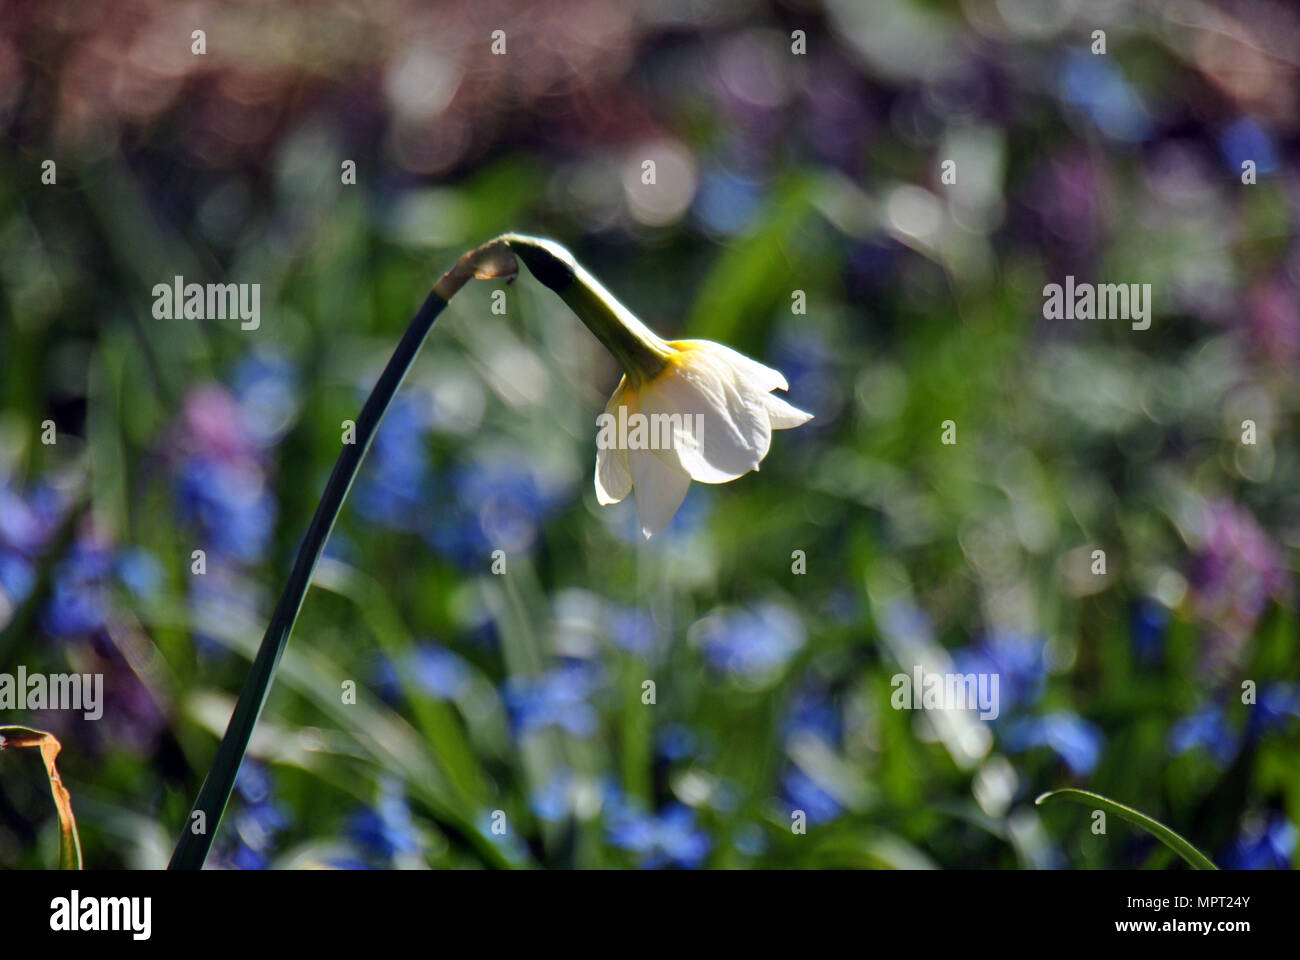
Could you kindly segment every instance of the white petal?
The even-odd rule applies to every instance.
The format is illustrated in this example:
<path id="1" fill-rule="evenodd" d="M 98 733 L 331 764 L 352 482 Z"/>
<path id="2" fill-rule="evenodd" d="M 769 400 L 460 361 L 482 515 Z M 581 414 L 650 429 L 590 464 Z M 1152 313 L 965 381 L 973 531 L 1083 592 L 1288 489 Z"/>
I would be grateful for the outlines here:
<path id="1" fill-rule="evenodd" d="M 769 452 L 771 439 L 771 426 L 765 403 L 768 392 L 752 379 L 740 374 L 735 366 L 719 359 L 715 356 L 709 356 L 708 361 L 727 386 L 728 409 L 733 421 L 745 432 L 754 455 L 753 469 L 758 469 L 758 464 Z"/>
<path id="2" fill-rule="evenodd" d="M 643 535 L 648 539 L 665 528 L 671 520 L 684 500 L 690 484 L 690 477 L 685 473 L 669 465 L 650 451 L 634 450 L 627 455 L 633 480 L 633 488 Z"/>
<path id="3" fill-rule="evenodd" d="M 813 415 L 795 407 L 776 395 L 768 393 L 764 395 L 763 400 L 769 415 L 772 429 L 788 429 L 799 426 L 813 418 Z"/>
<path id="4" fill-rule="evenodd" d="M 735 370 L 705 352 L 686 353 L 673 368 L 643 390 L 641 412 L 650 415 L 657 413 L 678 418 L 673 423 L 671 456 L 694 480 L 709 483 L 727 482 L 755 469 L 770 445 L 770 427 L 761 396 L 735 375 Z"/>
<path id="5" fill-rule="evenodd" d="M 602 447 L 598 442 L 594 480 L 598 502 L 602 505 L 609 505 L 624 500 L 632 490 L 632 478 L 628 468 L 626 450 Z M 635 394 L 629 395 L 626 378 L 623 378 L 606 405 L 605 413 L 617 418 L 619 406 L 629 402 L 635 403 Z"/>
<path id="6" fill-rule="evenodd" d="M 672 345 L 681 348 L 686 347 L 705 352 L 714 358 L 734 368 L 737 374 L 752 383 L 757 390 L 767 392 L 776 389 L 788 390 L 788 384 L 783 374 L 727 346 L 706 340 L 675 341 Z"/>
<path id="7" fill-rule="evenodd" d="M 626 451 L 614 449 L 598 448 L 595 469 L 595 486 L 598 502 L 602 505 L 608 505 L 620 502 L 631 492 L 633 485 L 632 478 L 626 462 L 627 455 Z"/>

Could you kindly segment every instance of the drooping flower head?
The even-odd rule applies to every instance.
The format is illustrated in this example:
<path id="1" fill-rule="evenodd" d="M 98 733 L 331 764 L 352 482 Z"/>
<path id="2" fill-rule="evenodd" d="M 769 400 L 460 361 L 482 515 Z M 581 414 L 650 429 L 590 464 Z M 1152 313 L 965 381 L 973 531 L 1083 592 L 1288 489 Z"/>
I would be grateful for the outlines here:
<path id="1" fill-rule="evenodd" d="M 789 390 L 783 374 L 723 345 L 703 340 L 665 341 L 656 335 L 578 264 L 564 248 L 549 241 L 509 234 L 502 238 L 542 283 L 557 293 L 619 361 L 625 373 L 599 420 L 594 488 L 602 506 L 619 502 L 634 492 L 643 534 L 648 538 L 666 527 L 684 500 L 691 480 L 714 484 L 729 482 L 757 468 L 770 449 L 772 430 L 795 428 L 812 417 L 774 394 L 773 390 Z"/>

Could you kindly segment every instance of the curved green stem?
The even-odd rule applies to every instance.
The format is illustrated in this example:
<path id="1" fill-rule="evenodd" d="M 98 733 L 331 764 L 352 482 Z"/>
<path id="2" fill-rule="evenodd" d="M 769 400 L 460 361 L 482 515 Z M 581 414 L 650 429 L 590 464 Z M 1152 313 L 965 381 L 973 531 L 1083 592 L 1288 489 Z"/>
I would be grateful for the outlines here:
<path id="1" fill-rule="evenodd" d="M 465 255 L 437 284 L 417 312 L 366 401 L 356 423 L 355 443 L 344 445 L 330 477 L 263 638 L 213 762 L 171 858 L 168 869 L 201 869 L 210 849 L 254 729 L 267 699 L 276 671 L 309 586 L 315 568 L 346 497 L 383 416 L 434 323 L 452 295 L 471 278 L 514 277 L 517 267 L 508 246 L 496 240 Z"/>
<path id="2" fill-rule="evenodd" d="M 1041 794 L 1035 801 L 1036 806 L 1050 800 L 1059 799 L 1104 810 L 1138 826 L 1154 836 L 1179 855 L 1196 870 L 1218 870 L 1217 866 L 1188 840 L 1170 828 L 1137 810 L 1095 793 L 1074 788 L 1065 788 Z"/>

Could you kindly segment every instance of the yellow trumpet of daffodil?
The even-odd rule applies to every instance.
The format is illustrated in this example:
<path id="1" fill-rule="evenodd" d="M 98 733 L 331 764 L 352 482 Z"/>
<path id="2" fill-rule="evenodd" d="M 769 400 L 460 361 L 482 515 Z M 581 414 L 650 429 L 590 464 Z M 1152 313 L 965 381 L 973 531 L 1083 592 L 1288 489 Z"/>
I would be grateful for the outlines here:
<path id="1" fill-rule="evenodd" d="M 621 425 L 640 414 L 640 422 L 661 425 L 658 435 L 664 442 L 628 442 L 621 429 L 619 443 L 598 443 L 595 470 L 595 491 L 601 505 L 617 503 L 634 493 L 642 532 L 647 539 L 665 528 L 685 499 L 691 480 L 713 484 L 728 482 L 758 468 L 770 449 L 772 431 L 796 427 L 813 418 L 772 392 L 789 388 L 783 374 L 724 345 L 704 340 L 663 341 L 574 260 L 566 249 L 551 241 L 508 233 L 501 238 L 543 284 L 554 290 L 617 359 L 624 373 L 604 412 Z"/>

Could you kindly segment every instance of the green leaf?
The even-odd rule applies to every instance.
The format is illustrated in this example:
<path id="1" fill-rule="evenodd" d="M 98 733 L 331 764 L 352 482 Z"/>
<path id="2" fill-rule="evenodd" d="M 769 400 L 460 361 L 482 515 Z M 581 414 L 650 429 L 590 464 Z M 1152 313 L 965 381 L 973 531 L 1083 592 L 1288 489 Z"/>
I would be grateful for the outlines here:
<path id="1" fill-rule="evenodd" d="M 1083 805 L 1102 809 L 1138 826 L 1154 836 L 1188 862 L 1196 870 L 1217 870 L 1216 865 L 1184 837 L 1158 821 L 1132 808 L 1092 792 L 1073 788 L 1065 788 L 1041 794 L 1035 801 L 1035 805 L 1041 805 L 1050 800 L 1060 799 Z"/>
<path id="2" fill-rule="evenodd" d="M 59 869 L 82 870 L 82 857 L 79 836 L 69 794 L 58 773 L 55 761 L 61 749 L 61 743 L 52 734 L 20 726 L 0 726 L 0 750 L 24 747 L 38 747 L 43 760 L 59 819 L 60 833 Z"/>
<path id="3" fill-rule="evenodd" d="M 684 328 L 683 336 L 711 339 L 745 349 L 755 350 L 762 341 L 762 327 L 775 305 L 788 295 L 789 279 L 793 272 L 788 253 L 789 237 L 809 215 L 817 182 L 810 175 L 797 175 L 773 189 L 769 203 L 757 218 L 757 223 L 718 257 L 705 280 Z"/>

